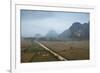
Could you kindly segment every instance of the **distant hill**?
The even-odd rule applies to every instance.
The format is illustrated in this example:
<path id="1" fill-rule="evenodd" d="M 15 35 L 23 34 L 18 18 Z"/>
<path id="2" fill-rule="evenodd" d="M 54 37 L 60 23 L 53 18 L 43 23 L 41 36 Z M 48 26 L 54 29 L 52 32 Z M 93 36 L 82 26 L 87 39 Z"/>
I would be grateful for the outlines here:
<path id="1" fill-rule="evenodd" d="M 46 35 L 46 37 L 53 38 L 58 36 L 57 32 L 53 30 L 50 30 Z"/>
<path id="2" fill-rule="evenodd" d="M 58 38 L 58 33 L 56 31 L 52 30 L 51 30 L 46 34 L 45 38 L 48 40 L 57 40 Z"/>
<path id="3" fill-rule="evenodd" d="M 70 37 L 71 33 L 69 29 L 66 30 L 59 35 L 60 38 L 63 38 Z"/>
<path id="4" fill-rule="evenodd" d="M 68 39 L 68 38 L 72 39 L 76 38 L 74 39 L 89 39 L 89 23 L 86 23 L 82 24 L 78 22 L 74 22 L 76 23 L 73 23 L 71 27 L 68 29 L 67 29 L 58 36 L 62 39 Z"/>
<path id="5" fill-rule="evenodd" d="M 80 37 L 81 30 L 82 28 L 82 24 L 78 22 L 74 22 L 76 23 L 73 23 L 71 27 L 69 29 L 71 33 L 70 37 L 75 38 Z"/>
<path id="6" fill-rule="evenodd" d="M 85 23 L 84 22 L 83 27 L 81 31 L 83 31 L 81 33 L 81 37 L 85 39 L 85 38 L 88 39 L 89 39 L 89 23 Z"/>
<path id="7" fill-rule="evenodd" d="M 42 38 L 40 34 L 37 34 L 35 39 L 35 36 L 34 39 L 39 40 L 44 40 L 49 41 L 47 40 L 52 41 L 60 41 L 73 40 L 88 40 L 89 38 L 89 22 L 87 23 L 82 24 L 78 22 L 73 23 L 68 29 L 67 29 L 60 34 L 59 34 L 54 30 L 47 31 L 49 32 L 43 37 Z"/>

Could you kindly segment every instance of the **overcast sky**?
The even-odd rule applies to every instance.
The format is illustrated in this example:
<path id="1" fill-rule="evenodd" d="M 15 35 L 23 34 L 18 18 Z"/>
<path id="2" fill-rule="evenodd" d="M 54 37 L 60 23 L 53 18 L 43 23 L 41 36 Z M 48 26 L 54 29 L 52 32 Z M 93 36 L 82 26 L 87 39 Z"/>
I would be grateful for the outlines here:
<path id="1" fill-rule="evenodd" d="M 59 34 L 70 27 L 72 24 L 72 23 L 77 22 L 79 22 L 83 24 L 83 23 L 87 23 L 89 20 L 89 14 L 87 13 L 78 13 L 72 12 L 74 13 L 70 12 L 60 12 L 44 11 L 28 10 L 21 10 L 21 36 L 26 37 L 32 37 L 36 35 L 37 34 L 42 34 L 40 35 L 45 36 L 48 31 L 53 30 L 57 32 Z"/>

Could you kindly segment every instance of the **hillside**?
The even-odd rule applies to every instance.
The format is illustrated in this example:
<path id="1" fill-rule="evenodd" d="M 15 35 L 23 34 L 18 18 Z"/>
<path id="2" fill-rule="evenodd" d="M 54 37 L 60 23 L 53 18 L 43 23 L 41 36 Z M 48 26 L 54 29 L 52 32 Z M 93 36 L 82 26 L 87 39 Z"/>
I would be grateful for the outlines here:
<path id="1" fill-rule="evenodd" d="M 70 28 L 65 30 L 65 31 L 60 34 L 59 35 L 60 38 L 65 39 L 71 38 L 72 39 L 89 39 L 89 23 L 86 23 L 82 24 L 78 22 L 75 22 L 75 24 L 74 22 Z"/>

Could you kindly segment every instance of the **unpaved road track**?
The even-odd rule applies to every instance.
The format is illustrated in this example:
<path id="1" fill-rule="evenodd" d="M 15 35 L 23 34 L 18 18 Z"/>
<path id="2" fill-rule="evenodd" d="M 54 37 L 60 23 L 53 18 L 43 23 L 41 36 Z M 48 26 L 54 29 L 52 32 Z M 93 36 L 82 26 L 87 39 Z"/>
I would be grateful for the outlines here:
<path id="1" fill-rule="evenodd" d="M 62 61 L 66 61 L 67 59 L 56 53 L 51 50 L 47 47 L 41 43 L 37 41 L 33 41 L 38 44 L 45 49 L 45 50 L 50 52 L 51 53 L 60 60 Z"/>

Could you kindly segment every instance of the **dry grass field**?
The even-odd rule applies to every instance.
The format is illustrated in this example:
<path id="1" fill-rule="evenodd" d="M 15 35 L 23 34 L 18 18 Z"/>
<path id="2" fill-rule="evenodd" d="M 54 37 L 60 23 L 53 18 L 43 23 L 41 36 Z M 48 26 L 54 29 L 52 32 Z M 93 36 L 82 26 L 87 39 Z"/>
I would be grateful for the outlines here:
<path id="1" fill-rule="evenodd" d="M 43 44 L 55 52 L 69 60 L 85 60 L 89 59 L 89 42 L 87 41 L 70 41 L 66 42 L 68 41 L 64 42 L 60 42 L 56 41 L 58 42 L 54 41 L 41 41 L 42 45 Z"/>
<path id="2" fill-rule="evenodd" d="M 36 43 L 29 40 L 23 40 L 21 43 L 21 63 L 25 63 L 34 62 L 39 62 L 52 61 L 58 61 L 58 59 L 53 55 L 47 51 L 42 47 Z"/>
<path id="3" fill-rule="evenodd" d="M 68 60 L 89 60 L 89 42 L 87 41 L 38 41 L 56 53 L 60 55 Z M 54 55 L 47 51 L 42 47 L 38 44 L 33 41 L 29 40 L 22 40 L 21 43 L 21 63 L 37 62 L 41 62 L 52 61 L 59 61 Z"/>

